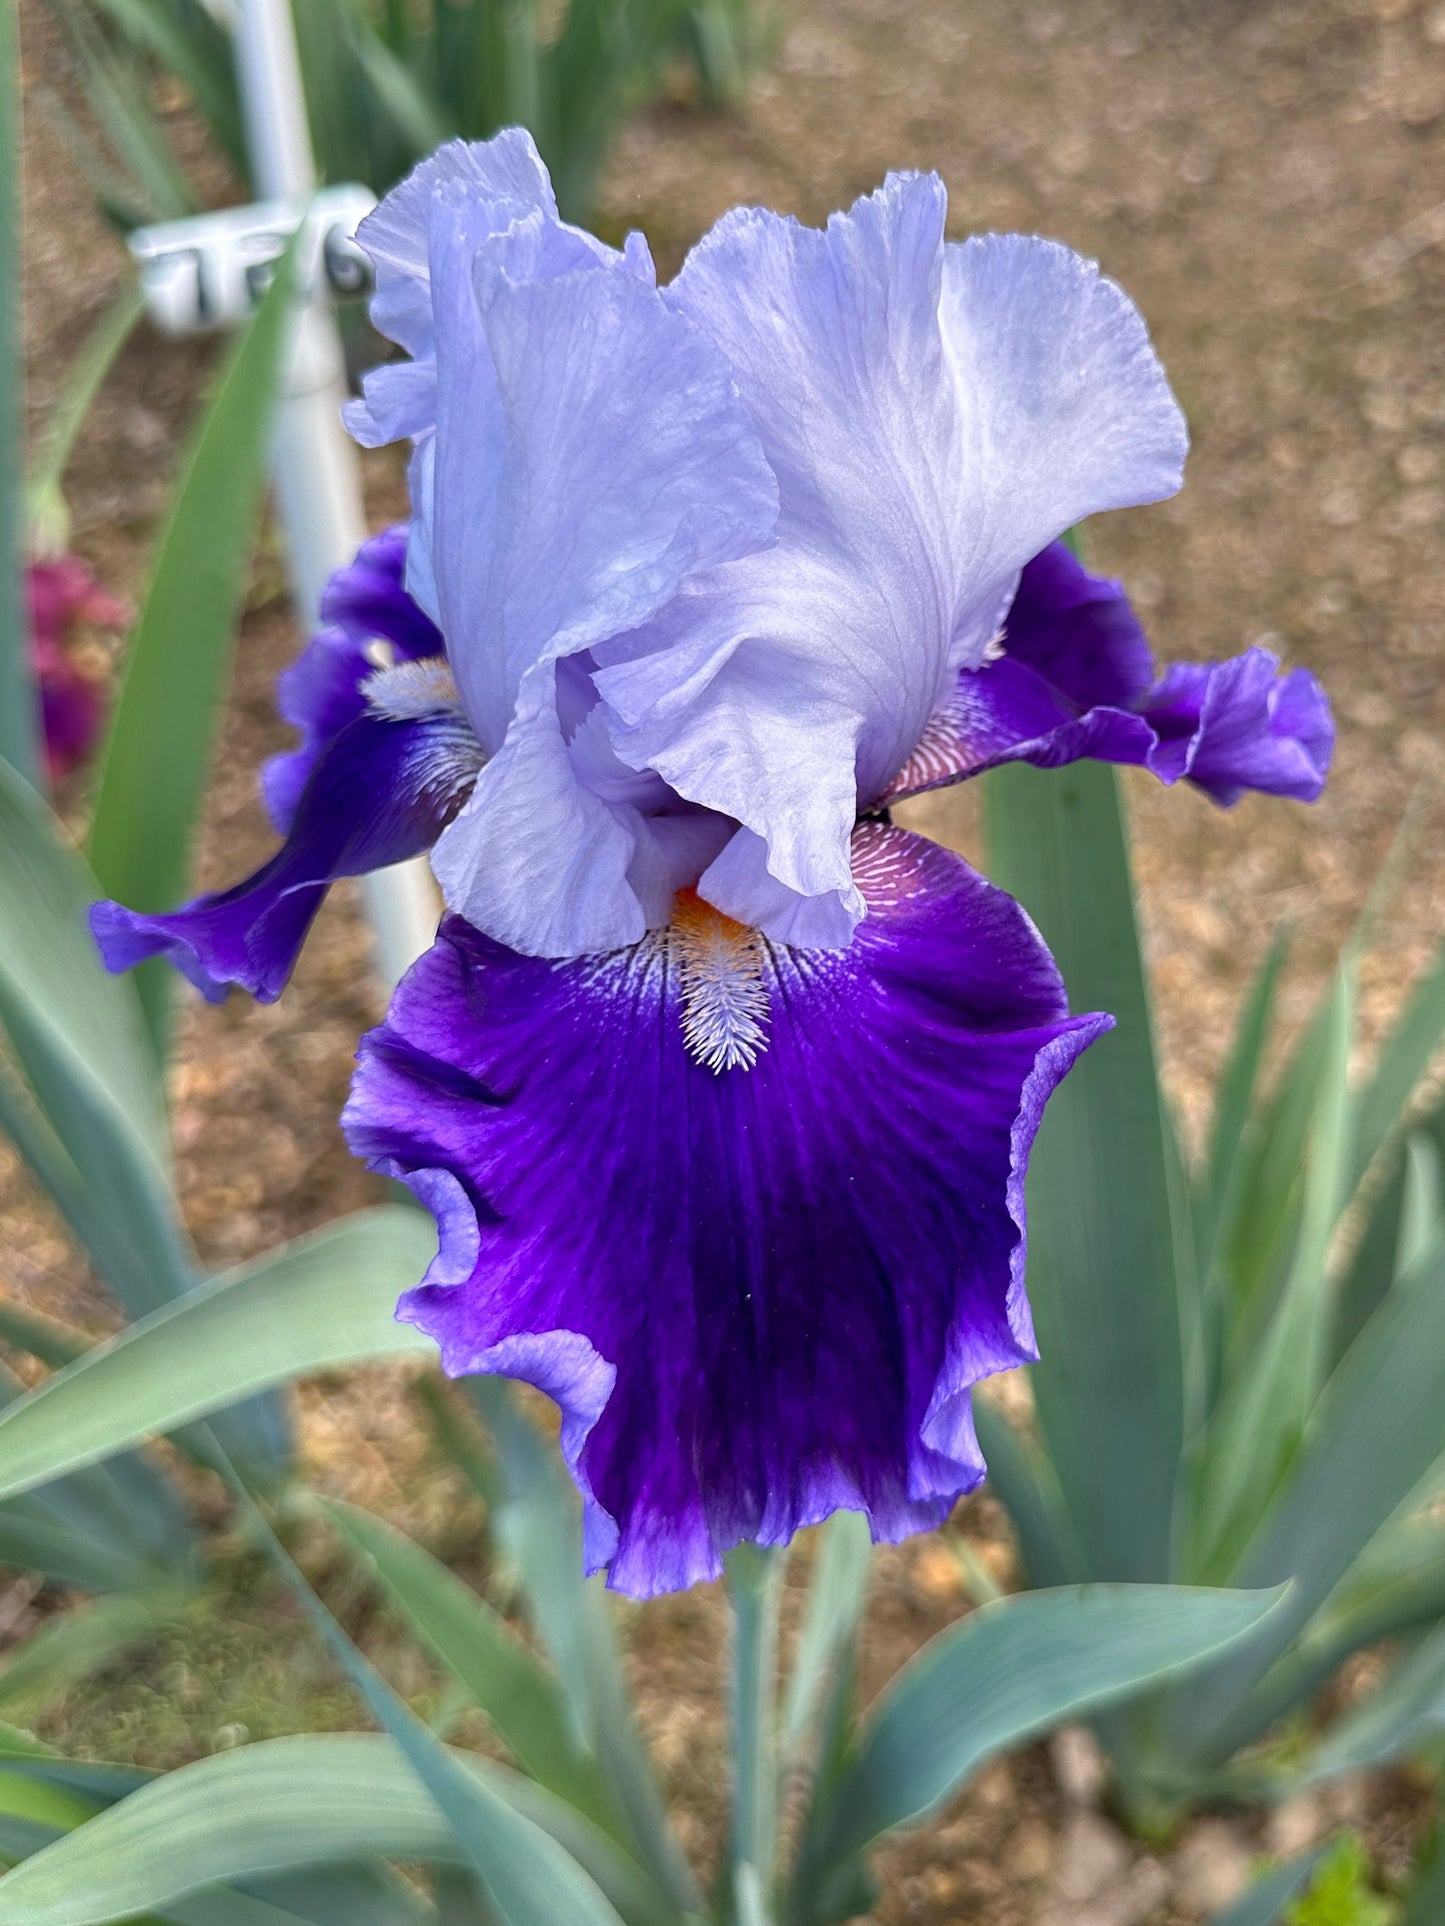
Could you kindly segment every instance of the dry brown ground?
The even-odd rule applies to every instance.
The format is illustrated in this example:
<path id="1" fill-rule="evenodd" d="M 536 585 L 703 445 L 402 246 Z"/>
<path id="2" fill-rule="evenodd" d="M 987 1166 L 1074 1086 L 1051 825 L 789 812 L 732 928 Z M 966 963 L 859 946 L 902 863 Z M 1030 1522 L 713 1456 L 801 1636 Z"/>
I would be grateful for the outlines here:
<path id="1" fill-rule="evenodd" d="M 678 107 L 655 110 L 627 136 L 603 194 L 607 222 L 645 226 L 665 267 L 728 204 L 756 199 L 816 221 L 897 166 L 937 167 L 949 184 L 954 232 L 998 227 L 1042 230 L 1096 255 L 1143 307 L 1193 426 L 1186 492 L 1171 505 L 1111 518 L 1092 531 L 1095 559 L 1126 578 L 1164 657 L 1225 654 L 1262 638 L 1326 678 L 1341 723 L 1330 796 L 1313 812 L 1254 799 L 1223 815 L 1197 796 L 1130 783 L 1144 911 L 1169 1078 L 1191 1122 L 1199 1122 L 1245 976 L 1283 917 L 1303 926 L 1286 1006 L 1297 1023 L 1364 898 L 1409 799 L 1421 805 L 1412 862 L 1366 968 L 1365 1030 L 1375 1036 L 1445 925 L 1445 856 L 1440 837 L 1445 695 L 1439 672 L 1445 514 L 1445 6 L 1400 0 L 1080 0 L 988 7 L 953 0 L 793 0 L 785 49 L 742 120 L 704 122 Z M 357 1033 L 376 1013 L 362 926 L 346 891 L 325 912 L 287 1000 L 270 1010 L 239 1002 L 185 1016 L 174 1093 L 184 1207 L 204 1257 L 231 1262 L 373 1197 L 335 1129 Z M 1155 1874 L 1064 1792 L 1040 1749 L 992 1770 L 941 1823 L 887 1857 L 883 1922 L 1194 1922 L 1201 1883 Z M 87 430 L 70 481 L 78 548 L 114 587 L 138 587 L 208 349 L 174 350 L 142 336 L 129 348 Z M 33 116 L 28 139 L 26 316 L 37 415 L 124 265 L 51 132 Z M 633 1621 L 646 1716 L 694 1842 L 707 1851 L 719 1813 L 718 1602 L 699 1594 L 655 1604 Z M 256 760 L 283 740 L 269 709 L 272 679 L 295 645 L 272 547 L 259 555 L 201 853 L 200 881 L 213 886 L 251 866 L 268 842 L 253 783 Z M 378 1502 L 427 1508 L 418 1431 L 394 1378 L 377 1372 L 359 1390 L 330 1385 L 306 1395 L 308 1449 L 320 1480 Z M 966 1602 L 953 1560 L 937 1541 L 881 1558 L 867 1661 L 874 1683 Z M 96 1298 L 63 1241 L 0 1161 L 4 1283 L 20 1297 L 93 1320 Z M 1342 1796 L 1390 1864 L 1401 1864 L 1421 1801 L 1398 1783 L 1371 1783 Z M 65 63 L 33 3 L 22 7 L 26 84 L 66 85 Z M 974 833 L 966 794 L 920 805 L 919 821 L 967 850 Z M 381 456 L 366 471 L 375 520 L 400 507 L 396 468 Z M 987 1501 L 964 1508 L 960 1528 L 999 1542 Z M 1294 1814 L 1295 1837 L 1328 1815 Z"/>

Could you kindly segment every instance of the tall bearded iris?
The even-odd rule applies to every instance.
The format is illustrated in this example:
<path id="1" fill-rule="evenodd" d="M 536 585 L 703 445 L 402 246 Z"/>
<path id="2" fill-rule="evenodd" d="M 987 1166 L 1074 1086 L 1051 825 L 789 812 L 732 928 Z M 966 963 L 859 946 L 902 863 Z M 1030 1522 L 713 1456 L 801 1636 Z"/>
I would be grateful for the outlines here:
<path id="1" fill-rule="evenodd" d="M 725 216 L 661 290 L 639 236 L 619 254 L 562 222 L 528 137 L 444 148 L 389 197 L 361 229 L 378 274 L 373 316 L 408 357 L 371 375 L 350 424 L 365 443 L 410 438 L 412 522 L 370 543 L 331 586 L 325 629 L 287 678 L 282 701 L 305 739 L 267 778 L 285 846 L 253 879 L 165 917 L 99 905 L 94 926 L 112 968 L 165 951 L 210 995 L 232 982 L 276 996 L 329 881 L 428 848 L 451 913 L 362 1050 L 345 1126 L 355 1149 L 436 1213 L 440 1252 L 399 1313 L 436 1337 L 450 1373 L 502 1372 L 538 1385 L 562 1407 L 562 1448 L 585 1500 L 588 1561 L 641 1594 L 712 1576 L 734 1542 L 777 1543 L 840 1506 L 865 1510 L 879 1539 L 935 1524 L 983 1475 L 969 1401 L 978 1380 L 1035 1356 L 1024 1278 L 1024 1169 L 1046 1098 L 1109 1017 L 1070 1015 L 1057 969 L 1026 914 L 956 857 L 888 823 L 887 803 L 1011 758 L 1050 764 L 1094 754 L 1191 779 L 1225 802 L 1247 786 L 1311 797 L 1329 761 L 1330 719 L 1315 683 L 1261 653 L 1159 676 L 1122 592 L 1087 575 L 1054 538 L 1087 514 L 1170 495 L 1180 482 L 1185 430 L 1139 316 L 1119 289 L 1062 246 L 1013 235 L 946 245 L 939 180 L 899 175 L 819 232 L 753 209 Z"/>

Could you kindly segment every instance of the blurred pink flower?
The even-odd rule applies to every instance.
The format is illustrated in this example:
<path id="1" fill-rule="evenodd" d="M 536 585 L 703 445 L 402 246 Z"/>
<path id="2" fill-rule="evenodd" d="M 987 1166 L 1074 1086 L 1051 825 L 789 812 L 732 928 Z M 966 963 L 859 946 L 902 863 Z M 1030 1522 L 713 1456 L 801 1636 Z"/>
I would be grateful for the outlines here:
<path id="1" fill-rule="evenodd" d="M 93 747 L 101 727 L 104 701 L 101 685 L 72 659 L 70 645 L 76 625 L 83 623 L 106 629 L 119 629 L 129 621 L 129 609 L 99 583 L 79 557 L 68 553 L 52 561 L 32 561 L 27 572 L 33 667 L 40 696 L 45 759 L 52 780 L 81 763 Z"/>

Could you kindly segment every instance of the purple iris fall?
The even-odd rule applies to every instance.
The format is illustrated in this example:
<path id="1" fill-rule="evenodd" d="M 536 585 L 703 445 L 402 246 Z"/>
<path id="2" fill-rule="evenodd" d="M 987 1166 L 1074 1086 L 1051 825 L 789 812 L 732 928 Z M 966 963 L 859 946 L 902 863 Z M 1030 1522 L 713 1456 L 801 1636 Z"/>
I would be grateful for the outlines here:
<path id="1" fill-rule="evenodd" d="M 562 1447 L 585 1502 L 588 1565 L 640 1595 L 711 1577 L 735 1542 L 779 1543 L 841 1506 L 865 1510 L 879 1539 L 934 1525 L 983 1475 L 969 1398 L 979 1380 L 1036 1355 L 1024 1285 L 1024 1179 L 1046 1098 L 1109 1017 L 1071 1014 L 1057 969 L 1026 914 L 955 856 L 889 824 L 887 803 L 1015 758 L 1046 766 L 1094 755 L 1193 781 L 1223 803 L 1250 787 L 1310 799 L 1324 783 L 1333 730 L 1320 689 L 1262 652 L 1159 674 L 1122 590 L 1089 575 L 1056 538 L 1085 515 L 1169 496 L 1181 482 L 1185 429 L 1139 315 L 1119 289 L 1063 246 L 1015 235 L 944 243 L 945 190 L 934 176 L 897 176 L 819 232 L 755 209 L 729 213 L 661 289 L 639 235 L 619 253 L 561 221 L 530 138 L 512 131 L 484 145 L 446 147 L 385 200 L 360 231 L 378 271 L 373 317 L 408 357 L 371 374 L 349 424 L 364 443 L 410 438 L 412 522 L 373 540 L 330 587 L 325 628 L 282 683 L 282 708 L 304 739 L 266 773 L 283 849 L 248 882 L 163 916 L 98 905 L 93 925 L 112 969 L 165 952 L 208 994 L 278 995 L 329 883 L 429 848 L 450 914 L 362 1050 L 344 1126 L 357 1153 L 410 1186 L 439 1222 L 439 1256 L 399 1313 L 435 1336 L 450 1373 L 502 1372 L 542 1388 L 562 1409 Z"/>

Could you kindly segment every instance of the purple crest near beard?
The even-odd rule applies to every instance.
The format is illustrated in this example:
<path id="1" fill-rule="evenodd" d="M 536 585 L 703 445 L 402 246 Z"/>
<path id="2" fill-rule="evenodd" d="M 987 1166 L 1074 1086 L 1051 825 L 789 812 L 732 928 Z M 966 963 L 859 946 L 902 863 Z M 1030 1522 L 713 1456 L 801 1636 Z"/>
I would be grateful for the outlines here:
<path id="1" fill-rule="evenodd" d="M 454 917 L 399 989 L 386 1022 L 365 1039 L 344 1127 L 355 1152 L 408 1184 L 439 1218 L 440 1254 L 398 1313 L 435 1336 L 450 1374 L 500 1372 L 534 1383 L 562 1406 L 562 1446 L 586 1502 L 587 1562 L 620 1590 L 646 1595 L 717 1575 L 724 1550 L 745 1539 L 776 1545 L 842 1506 L 866 1511 L 880 1540 L 935 1526 L 984 1473 L 970 1415 L 973 1384 L 1035 1356 L 1024 1278 L 1024 1175 L 1047 1095 L 1110 1018 L 1070 1015 L 1054 963 L 1022 910 L 951 854 L 903 831 L 864 823 L 854 835 L 855 874 L 869 911 L 847 952 L 789 950 L 710 913 L 721 942 L 748 945 L 767 996 L 766 1045 L 749 1068 L 706 1069 L 684 1041 L 688 931 L 677 923 L 628 950 L 559 964 L 515 954 Z"/>
<path id="2" fill-rule="evenodd" d="M 273 823 L 283 835 L 291 828 L 300 799 L 320 754 L 345 725 L 366 712 L 363 684 L 384 663 L 375 648 L 379 642 L 393 661 L 415 660 L 443 654 L 442 635 L 404 588 L 408 525 L 398 523 L 365 542 L 352 562 L 334 574 L 323 593 L 320 613 L 323 626 L 277 682 L 279 714 L 303 733 L 299 746 L 270 758 L 261 770 L 263 795 Z"/>
<path id="3" fill-rule="evenodd" d="M 955 783 L 1011 760 L 1052 768 L 1085 757 L 1146 767 L 1168 785 L 1185 778 L 1225 807 L 1250 790 L 1313 802 L 1325 786 L 1335 731 L 1327 698 L 1314 676 L 1300 667 L 1280 676 L 1278 658 L 1259 646 L 1218 664 L 1177 663 L 1157 679 L 1150 646 L 1120 584 L 1091 575 L 1062 543 L 1054 543 L 1026 566 L 1003 628 L 1001 655 L 980 669 L 961 672 L 951 696 L 930 721 L 922 740 L 883 795 L 886 802 Z"/>
<path id="4" fill-rule="evenodd" d="M 325 626 L 278 681 L 281 715 L 303 731 L 300 747 L 272 758 L 263 768 L 263 794 L 286 843 L 262 868 L 229 890 L 203 895 L 176 911 L 146 914 L 109 901 L 93 906 L 90 923 L 107 968 L 121 972 L 152 956 L 166 955 L 209 1001 L 222 1001 L 233 983 L 265 1002 L 276 1000 L 290 974 L 314 918 L 332 882 L 425 853 L 462 803 L 481 764 L 480 749 L 457 709 L 445 675 L 403 684 L 404 714 L 377 710 L 368 692 L 379 684 L 378 641 L 397 665 L 442 657 L 442 638 L 403 586 L 407 530 L 402 524 L 366 541 L 354 561 L 331 577 L 321 603 Z"/>
<path id="5" fill-rule="evenodd" d="M 404 721 L 371 712 L 346 723 L 316 757 L 282 849 L 253 875 L 229 890 L 203 895 L 177 911 L 149 915 L 106 900 L 91 906 L 90 925 L 106 967 L 117 974 L 153 956 L 164 955 L 212 1002 L 223 1000 L 231 983 L 242 986 L 263 1003 L 276 1000 L 290 975 L 309 928 L 332 882 L 402 861 L 426 851 L 465 797 L 481 760 L 473 736 L 454 711 L 444 710 Z"/>

